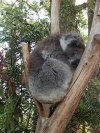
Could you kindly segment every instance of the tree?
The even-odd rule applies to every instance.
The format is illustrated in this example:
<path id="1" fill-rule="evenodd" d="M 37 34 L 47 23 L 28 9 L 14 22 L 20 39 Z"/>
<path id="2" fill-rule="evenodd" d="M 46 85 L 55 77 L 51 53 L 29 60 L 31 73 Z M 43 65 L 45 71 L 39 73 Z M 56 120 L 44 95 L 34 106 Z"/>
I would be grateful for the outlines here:
<path id="1" fill-rule="evenodd" d="M 39 13 L 41 9 L 45 10 L 49 19 L 51 10 L 50 9 L 50 1 L 48 0 L 43 1 L 41 0 L 40 4 L 39 4 L 23 0 L 19 1 L 20 0 L 17 1 L 10 4 L 2 3 L 0 3 L 1 16 L 0 17 L 0 26 L 3 28 L 0 28 L 0 41 L 3 47 L 5 46 L 5 42 L 8 44 L 7 48 L 2 48 L 4 49 L 0 51 L 0 131 L 1 133 L 6 132 L 24 132 L 26 133 L 31 132 L 35 132 L 36 125 L 38 116 L 36 107 L 28 91 L 29 90 L 25 88 L 25 86 L 22 74 L 23 74 L 23 70 L 22 55 L 21 50 L 17 44 L 20 40 L 27 41 L 28 41 L 29 45 L 29 50 L 31 51 L 38 40 L 41 40 L 43 37 L 48 35 L 50 31 L 50 23 L 48 19 L 42 19 L 39 17 Z M 96 99 L 95 95 L 99 94 L 96 92 L 97 86 L 99 89 L 100 83 L 99 85 L 99 80 L 96 79 L 91 81 L 85 93 L 82 98 L 78 107 L 74 114 L 72 119 L 67 127 L 66 126 L 65 132 L 68 133 L 74 133 L 78 127 L 84 127 L 86 128 L 91 126 L 91 124 L 93 128 L 97 126 L 99 119 L 97 114 L 99 114 L 98 109 L 98 104 L 96 103 Z M 84 28 L 86 24 L 86 22 L 83 17 L 82 15 L 82 11 L 84 8 L 85 10 L 88 5 L 87 3 L 83 3 L 82 5 L 76 5 L 71 9 L 71 5 L 73 1 L 64 1 L 66 0 L 62 1 L 61 0 L 60 19 L 61 32 L 73 30 L 73 29 L 78 31 L 80 26 Z M 34 15 L 30 14 L 33 13 L 33 12 L 37 14 L 38 18 L 37 20 L 34 20 Z M 52 107 L 51 109 L 50 116 L 51 116 L 56 108 L 57 107 Z M 71 19 L 75 17 L 74 11 L 71 10 L 75 10 L 75 12 L 77 8 L 76 19 Z M 70 22 L 74 21 L 74 25 L 70 26 Z M 66 21 L 71 17 L 69 16 L 72 16 L 70 21 Z M 67 14 L 67 10 L 69 11 Z M 88 103 L 87 105 L 87 101 L 88 99 Z M 91 4 L 90 5 L 89 7 L 91 7 Z M 29 11 L 31 10 L 32 12 Z M 84 126 L 81 125 L 86 125 Z"/>

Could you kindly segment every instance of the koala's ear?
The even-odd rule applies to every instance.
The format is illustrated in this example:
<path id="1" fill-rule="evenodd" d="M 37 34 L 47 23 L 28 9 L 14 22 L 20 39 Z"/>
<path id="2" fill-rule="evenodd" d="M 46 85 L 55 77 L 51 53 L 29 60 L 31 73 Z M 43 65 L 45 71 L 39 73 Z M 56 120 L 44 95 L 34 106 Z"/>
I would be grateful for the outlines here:
<path id="1" fill-rule="evenodd" d="M 67 38 L 64 36 L 63 35 L 60 39 L 60 45 L 63 51 L 65 52 L 67 48 L 68 45 L 72 42 L 73 38 Z"/>
<path id="2" fill-rule="evenodd" d="M 65 37 L 63 35 L 60 39 L 60 45 L 63 51 L 65 51 L 67 47 L 65 43 Z"/>

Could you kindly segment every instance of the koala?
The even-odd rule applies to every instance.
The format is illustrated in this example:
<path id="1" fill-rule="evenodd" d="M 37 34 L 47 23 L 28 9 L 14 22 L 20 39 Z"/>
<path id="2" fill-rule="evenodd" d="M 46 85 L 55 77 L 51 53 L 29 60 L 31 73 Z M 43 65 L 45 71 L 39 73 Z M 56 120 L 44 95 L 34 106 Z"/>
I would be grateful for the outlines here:
<path id="1" fill-rule="evenodd" d="M 48 37 L 39 43 L 33 51 L 30 57 L 30 65 L 29 84 L 29 88 L 32 95 L 35 99 L 42 103 L 49 104 L 54 104 L 62 100 L 65 96 L 67 92 L 67 90 L 72 79 L 72 77 L 79 63 L 85 48 L 84 42 L 83 41 L 79 35 L 72 34 L 70 33 L 71 34 L 53 35 Z"/>

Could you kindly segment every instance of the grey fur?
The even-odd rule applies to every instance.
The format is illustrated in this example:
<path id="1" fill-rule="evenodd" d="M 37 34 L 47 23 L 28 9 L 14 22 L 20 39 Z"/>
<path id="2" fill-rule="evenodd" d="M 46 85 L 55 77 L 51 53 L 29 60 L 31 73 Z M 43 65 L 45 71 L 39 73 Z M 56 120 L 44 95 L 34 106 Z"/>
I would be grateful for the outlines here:
<path id="1" fill-rule="evenodd" d="M 62 100 L 65 96 L 75 70 L 78 65 L 79 61 L 80 60 L 83 53 L 85 47 L 83 42 L 80 38 L 79 36 L 71 35 L 73 34 L 70 34 L 66 35 L 59 35 L 51 36 L 45 39 L 37 45 L 37 47 L 33 52 L 31 55 L 30 62 L 30 69 L 29 84 L 29 88 L 33 97 L 37 99 L 39 101 L 43 103 L 56 103 Z M 77 50 L 78 53 L 76 54 L 73 53 L 75 51 L 73 50 Z M 72 44 L 75 42 L 77 44 Z M 72 55 L 72 53 L 74 54 L 75 55 Z M 62 42 L 63 39 L 63 44 Z"/>

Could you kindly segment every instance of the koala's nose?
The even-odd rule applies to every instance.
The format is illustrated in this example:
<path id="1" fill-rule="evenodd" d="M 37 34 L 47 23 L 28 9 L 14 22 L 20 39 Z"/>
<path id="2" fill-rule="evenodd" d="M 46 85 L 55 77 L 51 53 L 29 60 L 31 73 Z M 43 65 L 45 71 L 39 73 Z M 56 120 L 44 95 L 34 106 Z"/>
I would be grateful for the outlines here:
<path id="1" fill-rule="evenodd" d="M 75 69 L 77 67 L 80 61 L 80 59 L 77 59 L 72 62 L 72 65 Z"/>

